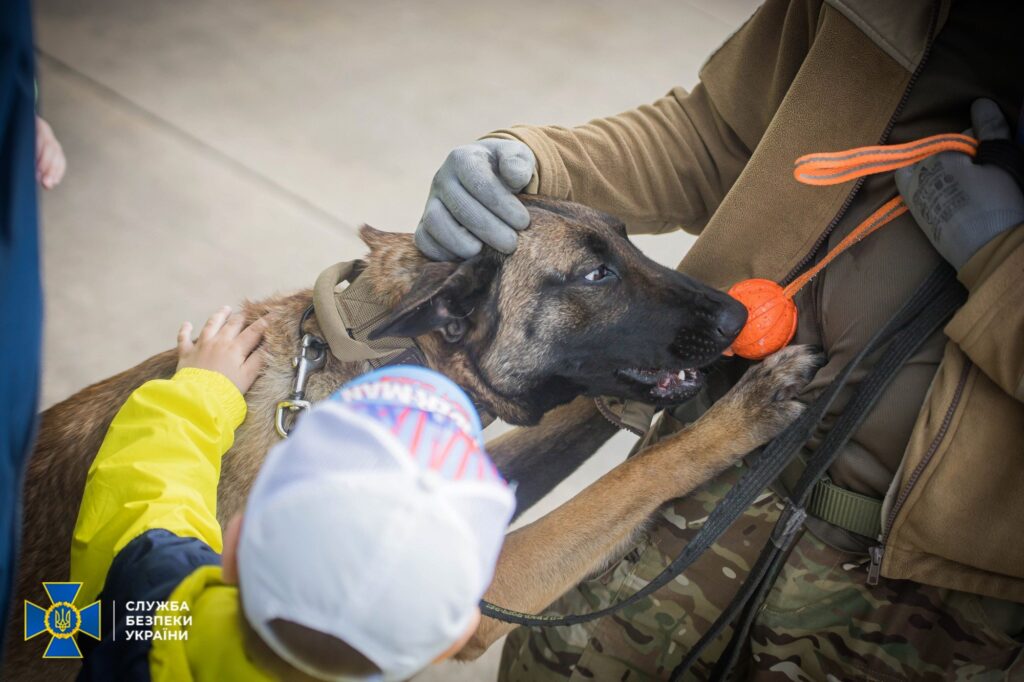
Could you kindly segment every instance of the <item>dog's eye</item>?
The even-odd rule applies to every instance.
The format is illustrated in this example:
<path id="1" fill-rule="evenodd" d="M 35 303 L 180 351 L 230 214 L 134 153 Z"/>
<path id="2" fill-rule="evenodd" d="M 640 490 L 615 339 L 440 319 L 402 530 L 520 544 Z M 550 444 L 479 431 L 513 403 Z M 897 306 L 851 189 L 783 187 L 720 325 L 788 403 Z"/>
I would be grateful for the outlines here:
<path id="1" fill-rule="evenodd" d="M 615 273 L 609 268 L 603 264 L 588 273 L 584 276 L 584 279 L 590 282 L 598 282 L 606 279 L 606 278 L 615 276 Z"/>

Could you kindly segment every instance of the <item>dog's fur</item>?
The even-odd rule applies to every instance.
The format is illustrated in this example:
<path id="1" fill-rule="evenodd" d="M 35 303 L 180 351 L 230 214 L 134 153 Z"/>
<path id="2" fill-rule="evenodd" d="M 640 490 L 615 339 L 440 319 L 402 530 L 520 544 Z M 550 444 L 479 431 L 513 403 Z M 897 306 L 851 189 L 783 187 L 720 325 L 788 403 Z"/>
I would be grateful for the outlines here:
<path id="1" fill-rule="evenodd" d="M 528 198 L 533 227 L 521 234 L 519 248 L 510 257 L 489 252 L 461 264 L 428 262 L 417 250 L 410 235 L 361 230 L 370 251 L 362 274 L 393 312 L 378 329 L 378 334 L 415 336 L 431 366 L 457 381 L 488 411 L 514 424 L 539 425 L 513 432 L 487 446 L 501 470 L 519 483 L 520 507 L 527 506 L 596 450 L 615 430 L 583 396 L 604 395 L 654 400 L 653 389 L 615 372 L 626 368 L 697 367 L 708 363 L 728 346 L 743 320 L 733 299 L 647 260 L 627 239 L 620 221 L 572 203 Z M 677 435 L 629 459 L 552 514 L 508 536 L 488 599 L 525 612 L 542 609 L 614 554 L 658 506 L 688 492 L 781 430 L 801 409 L 792 398 L 814 367 L 813 354 L 790 348 L 754 368 L 700 420 Z M 89 466 L 114 415 L 133 390 L 148 380 L 170 377 L 176 369 L 176 351 L 167 351 L 111 378 L 87 388 L 43 413 L 36 450 L 28 468 L 24 497 L 24 527 L 19 574 L 6 651 L 5 679 L 42 681 L 68 678 L 78 669 L 76 662 L 40 661 L 41 644 L 21 642 L 22 599 L 39 598 L 41 580 L 63 580 L 67 577 L 70 541 Z M 265 315 L 270 324 L 261 349 L 267 366 L 246 397 L 249 413 L 224 461 L 218 493 L 218 517 L 224 522 L 240 511 L 265 454 L 278 439 L 273 426 L 275 404 L 288 394 L 299 337 L 298 320 L 312 298 L 309 290 L 242 305 L 248 320 Z M 309 376 L 307 396 L 319 401 L 363 369 L 330 356 L 324 369 Z M 511 627 L 486 619 L 461 656 L 476 656 Z M 613 270 L 608 282 L 588 282 L 584 276 L 603 263 Z M 304 331 L 319 331 L 313 318 Z"/>

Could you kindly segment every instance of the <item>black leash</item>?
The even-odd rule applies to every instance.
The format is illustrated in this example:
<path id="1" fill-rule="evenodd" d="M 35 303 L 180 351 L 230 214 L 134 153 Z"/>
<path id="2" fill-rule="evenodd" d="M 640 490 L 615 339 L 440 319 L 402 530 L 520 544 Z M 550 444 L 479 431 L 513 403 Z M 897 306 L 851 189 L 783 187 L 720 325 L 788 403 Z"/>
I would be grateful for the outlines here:
<path id="1" fill-rule="evenodd" d="M 762 450 L 739 481 L 733 486 L 711 513 L 696 536 L 662 572 L 637 592 L 616 604 L 586 614 L 558 615 L 536 615 L 515 611 L 482 600 L 480 607 L 483 615 L 513 624 L 539 627 L 568 626 L 592 621 L 616 612 L 645 598 L 678 576 L 714 543 L 784 469 L 810 435 L 856 367 L 864 358 L 879 349 L 897 332 L 907 326 L 944 293 L 955 290 L 956 306 L 961 305 L 964 295 L 952 269 L 944 264 L 933 272 L 905 305 L 864 347 L 844 368 L 836 380 L 812 403 L 796 421 Z M 784 513 L 770 547 L 787 546 L 803 523 L 801 499 L 800 512 Z M 730 605 L 720 618 L 687 658 L 695 660 L 705 646 L 733 619 L 743 605 Z M 741 591 L 752 594 L 776 558 L 762 555 Z M 920 325 L 914 325 L 915 334 L 920 334 L 918 345 L 928 336 L 919 331 Z M 952 312 L 942 309 L 943 320 Z M 932 331 L 941 320 L 931 326 Z"/>
<path id="2" fill-rule="evenodd" d="M 895 333 L 877 364 L 858 387 L 850 402 L 807 463 L 791 494 L 766 546 L 735 597 L 673 672 L 671 680 L 681 680 L 710 643 L 742 612 L 743 616 L 735 628 L 731 639 L 711 674 L 710 680 L 724 680 L 732 669 L 746 640 L 759 608 L 782 567 L 807 516 L 805 506 L 816 482 L 823 476 L 874 406 L 899 369 L 913 354 L 964 302 L 966 293 L 956 280 L 954 270 L 944 264 L 929 277 L 895 319 L 910 320 Z M 873 346 L 887 338 L 888 334 L 879 334 L 868 345 Z M 840 377 L 844 382 L 850 370 L 849 364 Z M 851 364 L 863 356 L 859 354 Z"/>

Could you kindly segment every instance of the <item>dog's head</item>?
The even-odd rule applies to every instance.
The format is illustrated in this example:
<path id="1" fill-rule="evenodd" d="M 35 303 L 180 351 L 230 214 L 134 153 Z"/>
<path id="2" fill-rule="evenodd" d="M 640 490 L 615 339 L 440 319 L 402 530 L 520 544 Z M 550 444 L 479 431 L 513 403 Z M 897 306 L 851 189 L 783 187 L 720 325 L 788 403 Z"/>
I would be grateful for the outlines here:
<path id="1" fill-rule="evenodd" d="M 430 262 L 417 251 L 409 234 L 384 233 L 365 226 L 361 234 L 371 249 L 365 273 L 393 306 L 391 314 L 377 327 L 372 336 L 415 336 L 432 364 L 470 391 L 475 399 L 506 421 L 522 424 L 535 423 L 545 412 L 580 395 L 606 395 L 660 404 L 678 404 L 698 393 L 703 379 L 700 370 L 729 346 L 746 321 L 746 309 L 731 297 L 648 259 L 628 239 L 621 220 L 571 202 L 523 196 L 532 218 L 531 227 L 520 233 L 518 249 L 508 257 L 488 249 L 462 263 Z"/>

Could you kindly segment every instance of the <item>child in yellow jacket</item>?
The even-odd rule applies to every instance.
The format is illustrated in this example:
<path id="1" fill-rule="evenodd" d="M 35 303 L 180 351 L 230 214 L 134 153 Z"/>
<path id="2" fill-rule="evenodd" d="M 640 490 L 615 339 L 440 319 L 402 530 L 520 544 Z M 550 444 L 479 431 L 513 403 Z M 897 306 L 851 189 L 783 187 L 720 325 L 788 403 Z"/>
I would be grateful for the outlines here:
<path id="1" fill-rule="evenodd" d="M 259 346 L 266 325 L 262 319 L 248 326 L 226 307 L 211 317 L 194 342 L 187 322 L 178 334 L 179 368 L 173 379 L 151 381 L 135 391 L 116 416 L 90 471 L 72 543 L 71 580 L 83 583 L 79 604 L 101 599 L 103 612 L 101 640 L 86 644 L 82 680 L 142 680 L 405 679 L 432 661 L 458 650 L 479 622 L 478 602 L 489 581 L 515 501 L 480 445 L 480 422 L 468 398 L 446 378 L 423 368 L 387 368 L 355 380 L 306 415 L 288 440 L 273 448 L 258 476 L 244 512 L 229 523 L 223 536 L 215 515 L 220 463 L 247 411 L 243 396 L 264 366 Z"/>

